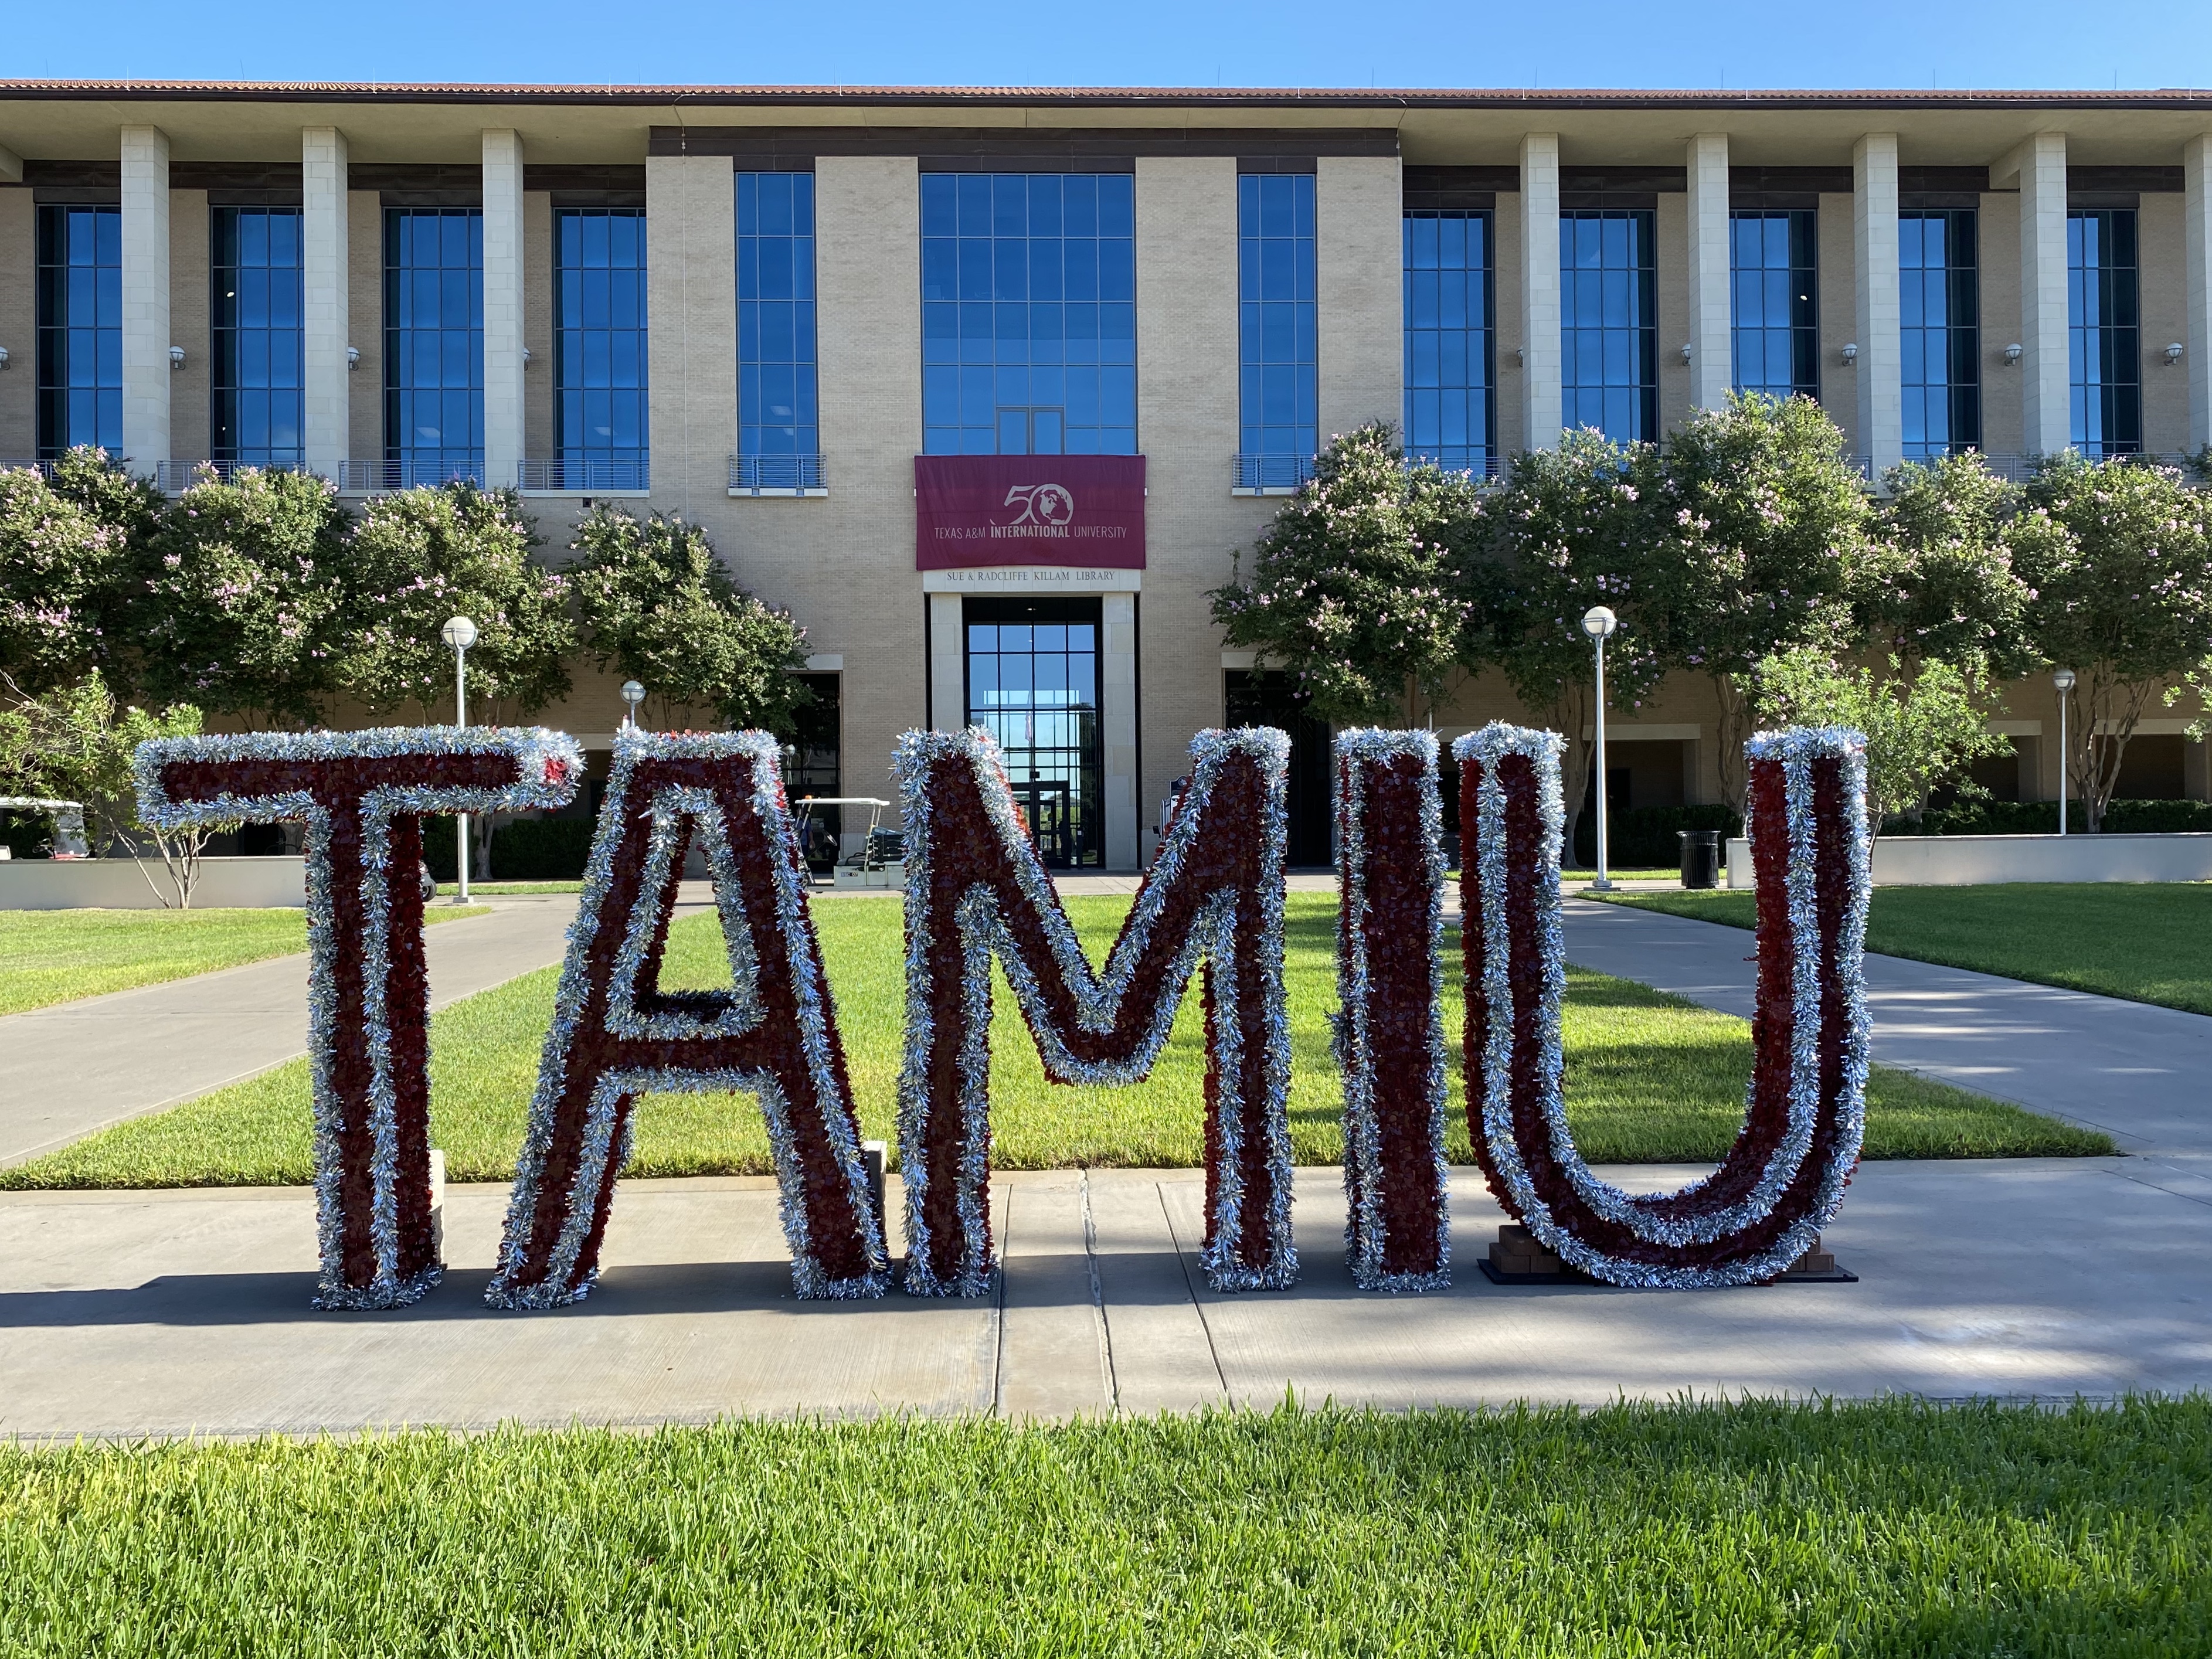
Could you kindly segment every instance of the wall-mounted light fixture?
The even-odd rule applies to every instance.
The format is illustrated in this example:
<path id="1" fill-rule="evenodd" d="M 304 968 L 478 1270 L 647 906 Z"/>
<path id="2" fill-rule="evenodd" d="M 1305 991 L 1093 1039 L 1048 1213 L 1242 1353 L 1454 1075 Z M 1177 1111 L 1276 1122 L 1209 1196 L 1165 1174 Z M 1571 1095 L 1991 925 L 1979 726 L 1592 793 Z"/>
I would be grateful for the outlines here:
<path id="1" fill-rule="evenodd" d="M 2179 363 L 2185 354 L 2185 347 L 2180 342 L 2174 342 L 2167 344 L 2164 349 L 2163 357 L 2166 366 L 2172 367 Z"/>
<path id="2" fill-rule="evenodd" d="M 1680 359 L 1686 367 L 1692 360 L 1692 344 L 1686 343 L 1680 349 Z"/>
<path id="3" fill-rule="evenodd" d="M 2005 365 L 2009 368 L 2017 368 L 2023 355 L 2023 348 L 2019 343 L 2012 343 L 2004 347 L 2002 354 Z"/>
<path id="4" fill-rule="evenodd" d="M 4 347 L 0 347 L 0 372 L 7 369 L 10 362 L 9 351 Z"/>
<path id="5" fill-rule="evenodd" d="M 529 367 L 532 360 L 532 355 L 529 348 L 525 347 L 522 352 L 522 361 L 526 369 Z"/>
<path id="6" fill-rule="evenodd" d="M 1855 368 L 1858 354 L 1858 347 L 1856 343 L 1844 343 L 1841 349 L 1841 354 L 1844 363 L 1848 368 Z"/>
<path id="7" fill-rule="evenodd" d="M 346 352 L 349 372 L 357 370 L 361 357 L 360 349 L 349 345 Z"/>
<path id="8" fill-rule="evenodd" d="M 168 351 L 169 362 L 173 372 L 181 370 L 185 365 L 185 353 L 183 348 L 173 345 Z"/>
<path id="9" fill-rule="evenodd" d="M 1525 366 L 1525 347 L 1516 346 L 1515 349 L 1515 356 L 1516 363 Z"/>

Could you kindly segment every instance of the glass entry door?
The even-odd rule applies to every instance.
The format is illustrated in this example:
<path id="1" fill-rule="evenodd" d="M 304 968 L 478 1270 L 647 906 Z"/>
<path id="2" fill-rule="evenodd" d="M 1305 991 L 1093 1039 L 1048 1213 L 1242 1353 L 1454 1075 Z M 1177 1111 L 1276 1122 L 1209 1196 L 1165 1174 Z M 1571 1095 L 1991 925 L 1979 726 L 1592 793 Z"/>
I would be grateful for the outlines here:
<path id="1" fill-rule="evenodd" d="M 1093 599 L 967 599 L 963 603 L 968 722 L 989 730 L 1002 749 L 1010 783 L 1043 863 L 1055 869 L 1103 865 L 1102 775 L 1098 659 L 1102 601 Z"/>

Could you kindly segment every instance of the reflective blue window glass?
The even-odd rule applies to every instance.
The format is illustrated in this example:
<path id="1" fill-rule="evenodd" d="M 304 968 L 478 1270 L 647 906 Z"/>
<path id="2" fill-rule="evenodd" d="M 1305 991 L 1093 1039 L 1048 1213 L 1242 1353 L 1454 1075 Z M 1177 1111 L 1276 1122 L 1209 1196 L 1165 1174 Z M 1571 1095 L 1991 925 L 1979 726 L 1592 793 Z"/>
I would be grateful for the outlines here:
<path id="1" fill-rule="evenodd" d="M 1404 441 L 1409 453 L 1452 470 L 1487 471 L 1493 451 L 1493 309 L 1492 215 L 1486 211 L 1422 211 L 1406 212 L 1403 223 Z"/>
<path id="2" fill-rule="evenodd" d="M 1098 646 L 1102 629 L 1101 601 L 1093 598 L 1036 600 L 969 599 L 963 603 L 968 723 L 987 728 L 1000 744 L 1006 777 L 1043 862 L 1053 868 L 1097 866 L 1103 862 Z"/>
<path id="3" fill-rule="evenodd" d="M 119 207 L 40 204 L 38 211 L 37 445 L 40 458 L 53 459 L 76 445 L 94 445 L 119 457 L 122 451 L 122 395 L 120 213 Z"/>
<path id="4" fill-rule="evenodd" d="M 1907 459 L 1921 459 L 1978 447 L 1980 441 L 1978 250 L 1975 209 L 1904 211 L 1899 217 L 1899 281 L 1903 453 Z"/>
<path id="5" fill-rule="evenodd" d="M 1658 436 L 1654 212 L 1641 209 L 1563 211 L 1560 219 L 1563 425 L 1595 428 L 1616 442 L 1653 441 Z"/>
<path id="6" fill-rule="evenodd" d="M 815 178 L 811 173 L 739 173 L 736 178 L 738 275 L 739 454 L 748 456 L 815 456 L 820 453 L 817 398 L 815 271 Z"/>
<path id="7" fill-rule="evenodd" d="M 1816 214 L 1812 210 L 1739 210 L 1731 214 L 1731 314 L 1734 387 L 1740 392 L 1758 392 L 1775 397 L 1819 397 Z"/>
<path id="8" fill-rule="evenodd" d="M 925 173 L 921 175 L 924 449 L 930 453 L 1133 453 L 1137 449 L 1133 173 Z"/>
<path id="9" fill-rule="evenodd" d="M 1240 452 L 1247 457 L 1287 458 L 1303 465 L 1318 449 L 1316 273 L 1315 234 L 1315 177 L 1310 173 L 1247 173 L 1239 175 Z"/>
<path id="10" fill-rule="evenodd" d="M 302 313 L 301 212 L 297 209 L 216 206 L 210 210 L 212 374 L 210 459 L 252 464 L 297 465 L 302 462 Z"/>
<path id="11" fill-rule="evenodd" d="M 465 209 L 387 209 L 386 214 L 386 459 L 410 464 L 417 481 L 440 475 L 483 477 L 483 221 L 480 210 Z"/>
<path id="12" fill-rule="evenodd" d="M 556 448 L 563 463 L 610 462 L 643 463 L 648 461 L 647 278 L 645 218 L 643 210 L 558 210 L 555 218 L 555 362 Z"/>
<path id="13" fill-rule="evenodd" d="M 2083 453 L 2093 457 L 2141 452 L 2142 443 L 2137 223 L 2135 210 L 2074 210 L 2068 219 L 2070 415 L 2070 441 Z"/>

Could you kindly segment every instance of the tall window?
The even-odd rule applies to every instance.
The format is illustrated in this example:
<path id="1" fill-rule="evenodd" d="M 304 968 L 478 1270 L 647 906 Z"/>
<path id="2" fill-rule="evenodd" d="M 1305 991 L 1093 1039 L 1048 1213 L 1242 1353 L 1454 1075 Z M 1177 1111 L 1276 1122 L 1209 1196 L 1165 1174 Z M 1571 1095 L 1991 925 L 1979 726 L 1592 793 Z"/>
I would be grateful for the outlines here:
<path id="1" fill-rule="evenodd" d="M 1133 453 L 1137 451 L 1133 173 L 1000 174 L 930 173 L 922 175 L 925 451 L 933 453 Z"/>
<path id="2" fill-rule="evenodd" d="M 122 449 L 122 386 L 120 210 L 118 207 L 41 204 L 38 209 L 37 442 L 40 459 L 54 459 L 76 445 L 97 445 L 118 456 Z"/>
<path id="3" fill-rule="evenodd" d="M 555 214 L 556 446 L 566 488 L 636 488 L 646 483 L 648 447 L 645 215 L 641 210 L 561 210 Z"/>
<path id="4" fill-rule="evenodd" d="M 1480 211 L 1413 211 L 1405 214 L 1403 232 L 1404 409 L 1405 442 L 1409 453 L 1452 470 L 1486 471 L 1492 451 L 1493 342 L 1492 215 Z"/>
<path id="5" fill-rule="evenodd" d="M 1731 216 L 1733 385 L 1739 392 L 1758 392 L 1778 398 L 1800 395 L 1818 399 L 1819 390 L 1815 212 L 1810 210 L 1735 211 Z"/>
<path id="6" fill-rule="evenodd" d="M 1102 602 L 1092 599 L 969 599 L 964 602 L 968 720 L 988 728 L 1000 746 L 1008 781 L 1045 864 L 1057 867 L 1100 864 L 1103 859 L 1098 656 Z"/>
<path id="7" fill-rule="evenodd" d="M 1923 459 L 1979 447 L 1981 434 L 1979 374 L 1977 221 L 1974 209 L 1905 211 L 1899 220 L 1899 286 L 1902 359 L 1903 450 L 1906 459 Z"/>
<path id="8" fill-rule="evenodd" d="M 1237 483 L 1243 488 L 1294 487 L 1308 477 L 1318 444 L 1316 264 L 1315 235 L 1315 179 L 1311 173 L 1247 173 L 1239 175 L 1240 452 Z"/>
<path id="9" fill-rule="evenodd" d="M 386 457 L 398 465 L 392 483 L 404 485 L 465 475 L 483 482 L 484 398 L 483 330 L 483 229 L 481 211 L 465 209 L 389 209 L 386 216 Z"/>
<path id="10" fill-rule="evenodd" d="M 301 213 L 299 210 L 216 206 L 211 210 L 211 306 L 213 355 L 210 455 L 213 459 L 260 465 L 298 465 L 303 461 Z"/>
<path id="11" fill-rule="evenodd" d="M 738 254 L 739 467 L 742 483 L 755 489 L 817 489 L 822 483 L 817 397 L 815 270 L 815 178 L 811 173 L 738 173 L 735 183 Z"/>
<path id="12" fill-rule="evenodd" d="M 2074 446 L 2090 457 L 2140 452 L 2142 441 L 2136 212 L 2131 209 L 2074 210 L 2068 219 L 2070 416 L 2070 436 Z"/>
<path id="13" fill-rule="evenodd" d="M 1616 442 L 1650 441 L 1658 437 L 1654 211 L 1646 209 L 1566 211 L 1560 216 L 1563 424 L 1568 428 L 1594 427 Z"/>

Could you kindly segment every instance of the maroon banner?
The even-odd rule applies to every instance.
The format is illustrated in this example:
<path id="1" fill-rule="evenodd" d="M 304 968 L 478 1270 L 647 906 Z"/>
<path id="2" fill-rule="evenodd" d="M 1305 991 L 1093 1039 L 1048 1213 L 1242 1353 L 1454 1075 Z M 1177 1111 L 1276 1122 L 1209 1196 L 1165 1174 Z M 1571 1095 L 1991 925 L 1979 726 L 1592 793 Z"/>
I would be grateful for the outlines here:
<path id="1" fill-rule="evenodd" d="M 1135 570 L 1145 568 L 1145 457 L 1112 455 L 933 455 L 915 457 L 917 568 L 922 570 L 1026 564 L 1069 565 Z"/>

